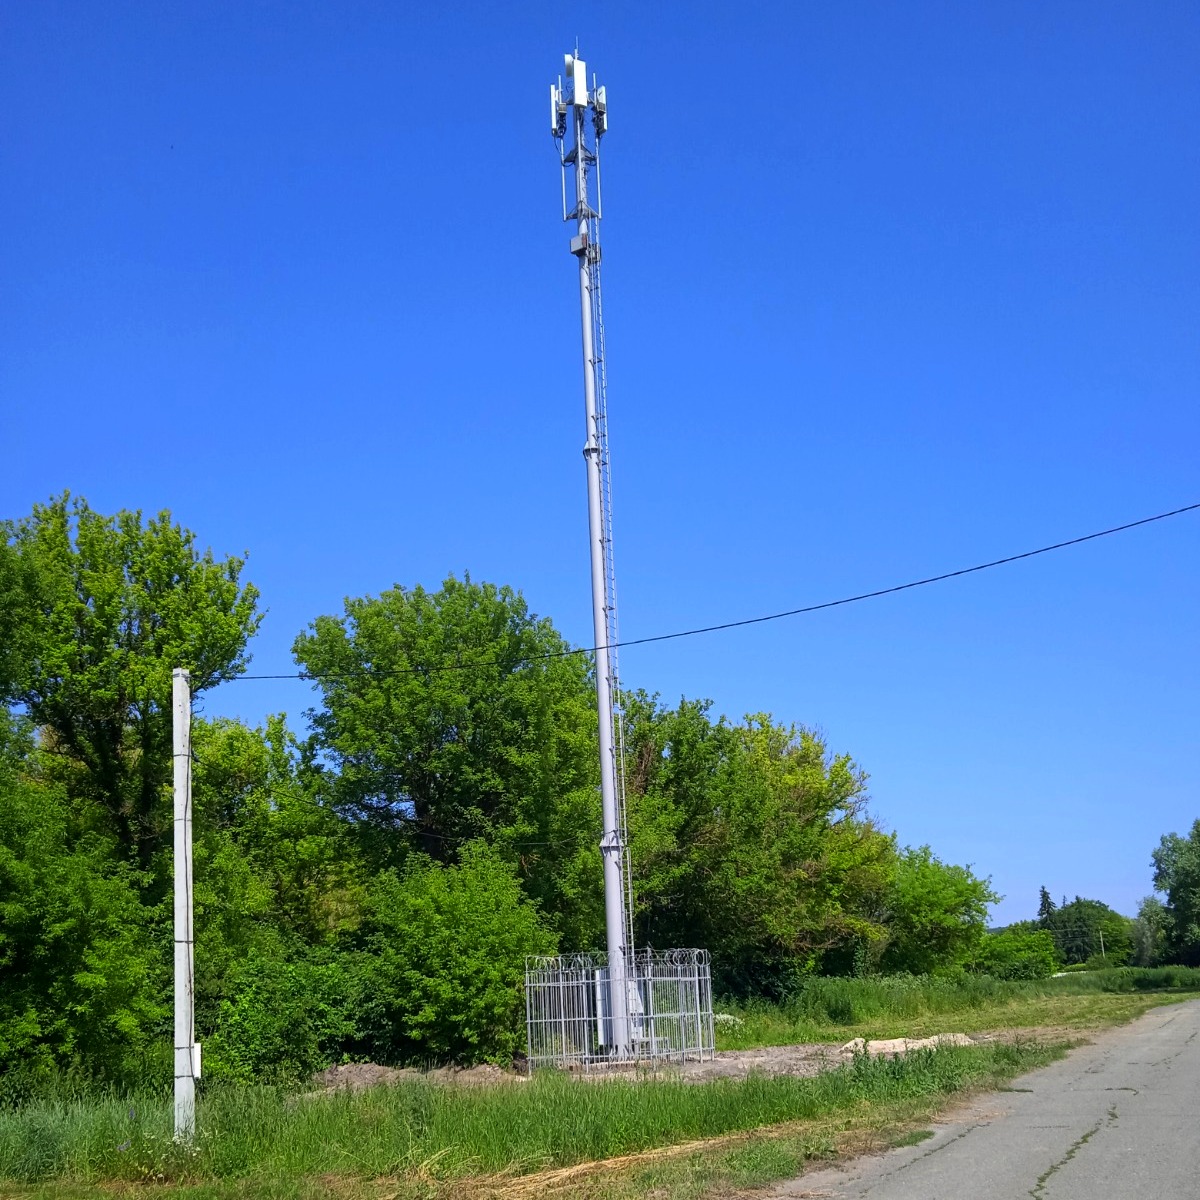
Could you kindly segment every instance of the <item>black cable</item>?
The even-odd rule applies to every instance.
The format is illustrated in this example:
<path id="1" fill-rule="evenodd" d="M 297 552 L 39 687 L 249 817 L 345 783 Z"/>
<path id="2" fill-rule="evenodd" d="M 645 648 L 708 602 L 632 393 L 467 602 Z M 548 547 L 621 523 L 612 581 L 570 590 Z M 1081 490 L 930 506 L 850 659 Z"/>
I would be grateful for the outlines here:
<path id="1" fill-rule="evenodd" d="M 945 581 L 1060 550 L 1198 510 L 1200 506 L 1199 501 L 1173 510 L 1035 549 L 933 576 L 860 594 L 770 614 L 668 633 L 621 641 L 607 645 L 547 652 L 518 659 L 516 665 L 523 665 L 537 661 L 591 654 L 604 650 L 651 644 L 764 623 L 847 605 Z M 459 670 L 481 670 L 503 666 L 498 661 L 481 663 L 460 663 L 418 668 L 366 668 L 356 671 L 302 672 L 271 674 L 245 674 L 234 677 L 227 682 L 295 679 L 308 680 L 428 674 Z"/>

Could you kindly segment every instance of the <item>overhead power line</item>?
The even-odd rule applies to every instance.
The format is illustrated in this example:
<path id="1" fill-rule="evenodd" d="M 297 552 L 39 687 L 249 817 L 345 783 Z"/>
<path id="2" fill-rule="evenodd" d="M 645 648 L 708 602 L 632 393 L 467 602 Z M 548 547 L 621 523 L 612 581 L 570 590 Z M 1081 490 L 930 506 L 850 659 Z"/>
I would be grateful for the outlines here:
<path id="1" fill-rule="evenodd" d="M 713 633 L 790 618 L 882 597 L 977 573 L 1050 553 L 1200 510 L 1200 501 L 1141 519 L 1030 550 L 932 576 L 850 596 L 773 613 L 639 638 L 621 640 L 610 645 L 564 649 L 520 657 L 513 665 L 517 666 L 539 661 L 593 654 L 606 649 L 645 645 Z M 244 674 L 235 677 L 229 682 L 295 679 L 315 681 L 344 678 L 420 675 L 453 671 L 485 670 L 506 665 L 494 660 L 486 662 L 465 662 L 416 667 L 392 668 L 365 668 L 350 671 L 296 672 L 265 674 Z"/>

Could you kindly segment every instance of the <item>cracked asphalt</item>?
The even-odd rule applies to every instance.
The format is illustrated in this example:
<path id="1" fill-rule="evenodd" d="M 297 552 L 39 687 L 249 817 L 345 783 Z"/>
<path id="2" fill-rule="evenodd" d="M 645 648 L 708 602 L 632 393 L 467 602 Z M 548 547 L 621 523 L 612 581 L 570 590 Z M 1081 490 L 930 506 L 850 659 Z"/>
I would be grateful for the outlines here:
<path id="1" fill-rule="evenodd" d="M 1129 1026 L 1100 1033 L 1092 1044 L 1074 1050 L 1062 1061 L 1014 1080 L 1009 1089 L 987 1094 L 953 1112 L 920 1144 L 809 1173 L 770 1192 L 775 1198 L 845 1198 L 849 1200 L 1192 1200 L 1200 1199 L 1200 1000 L 1153 1010 Z"/>

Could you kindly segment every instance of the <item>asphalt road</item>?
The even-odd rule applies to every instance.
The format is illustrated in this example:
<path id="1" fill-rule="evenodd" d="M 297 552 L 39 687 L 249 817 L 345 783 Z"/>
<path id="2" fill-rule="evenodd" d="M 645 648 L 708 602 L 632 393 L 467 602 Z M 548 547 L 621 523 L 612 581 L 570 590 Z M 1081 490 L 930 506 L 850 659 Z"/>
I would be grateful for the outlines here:
<path id="1" fill-rule="evenodd" d="M 957 1111 L 934 1129 L 934 1136 L 918 1145 L 808 1173 L 778 1188 L 772 1196 L 881 1200 L 1133 1200 L 1200 1200 L 1200 1000 L 1155 1009 L 1129 1026 L 1101 1033 L 1093 1044 L 1072 1051 L 1066 1059 L 1013 1081 L 1010 1090 L 988 1094 Z"/>

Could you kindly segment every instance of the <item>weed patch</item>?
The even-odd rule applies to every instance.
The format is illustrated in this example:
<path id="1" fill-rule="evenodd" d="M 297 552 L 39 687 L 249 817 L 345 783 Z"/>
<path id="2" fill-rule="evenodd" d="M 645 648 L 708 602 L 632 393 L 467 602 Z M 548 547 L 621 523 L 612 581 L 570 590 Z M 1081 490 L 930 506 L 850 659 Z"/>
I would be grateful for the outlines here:
<path id="1" fill-rule="evenodd" d="M 893 1139 L 891 1143 L 894 1148 L 899 1148 L 915 1146 L 933 1137 L 933 1131 L 925 1129 L 915 1129 L 899 1135 Z"/>

